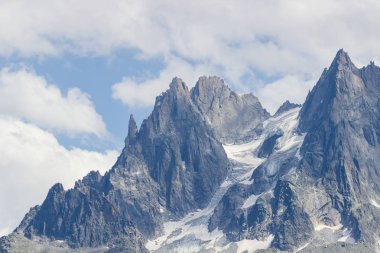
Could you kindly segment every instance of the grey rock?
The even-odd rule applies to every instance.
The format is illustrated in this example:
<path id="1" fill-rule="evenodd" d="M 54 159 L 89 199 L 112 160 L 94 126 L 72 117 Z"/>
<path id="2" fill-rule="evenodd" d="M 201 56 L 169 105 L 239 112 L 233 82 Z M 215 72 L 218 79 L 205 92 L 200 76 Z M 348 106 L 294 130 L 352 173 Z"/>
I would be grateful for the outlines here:
<path id="1" fill-rule="evenodd" d="M 263 108 L 257 97 L 256 97 L 251 93 L 243 95 L 239 95 L 231 90 L 220 77 L 200 77 L 196 85 L 191 91 L 191 95 L 192 99 L 213 129 L 214 129 L 216 136 L 219 140 L 225 143 L 236 143 L 251 140 L 256 136 L 260 134 L 262 130 L 262 122 L 271 115 Z"/>
<path id="2" fill-rule="evenodd" d="M 259 158 L 263 158 L 267 157 L 272 154 L 275 148 L 276 143 L 277 139 L 278 139 L 283 136 L 283 132 L 279 131 L 277 132 L 276 132 L 266 138 L 260 148 L 257 155 Z"/>
<path id="3" fill-rule="evenodd" d="M 245 185 L 233 185 L 225 195 L 215 210 L 214 213 L 210 219 L 208 226 L 209 230 L 212 231 L 217 228 L 222 230 L 230 241 L 239 241 L 245 239 L 255 239 L 262 240 L 268 237 L 271 233 L 271 224 L 272 210 L 270 204 L 270 196 L 263 196 L 258 199 L 254 205 L 245 210 L 241 208 L 244 202 L 252 193 L 252 189 Z"/>
<path id="4" fill-rule="evenodd" d="M 217 228 L 222 230 L 227 236 L 229 240 L 234 241 L 238 241 L 245 238 L 243 237 L 244 232 L 242 228 L 246 219 L 245 220 L 244 214 L 240 208 L 243 204 L 245 199 L 249 197 L 250 193 L 249 187 L 244 185 L 235 185 L 229 188 L 227 192 L 223 197 L 219 204 L 215 209 L 214 212 L 209 221 L 208 227 L 209 231 L 213 231 Z"/>
<path id="5" fill-rule="evenodd" d="M 321 246 L 311 248 L 307 248 L 300 251 L 298 252 L 301 253 L 375 253 L 376 251 L 369 245 L 360 243 L 358 244 L 337 243 L 336 243 L 332 244 Z"/>
<path id="6" fill-rule="evenodd" d="M 273 223 L 273 231 L 275 236 L 271 245 L 281 250 L 293 250 L 298 246 L 306 243 L 313 237 L 314 231 L 314 227 L 310 219 L 310 216 L 306 213 L 298 199 L 296 193 L 293 188 L 293 184 L 287 181 L 279 180 L 274 191 L 274 201 L 272 207 L 274 216 Z"/>
<path id="7" fill-rule="evenodd" d="M 274 115 L 274 117 L 276 117 L 283 113 L 295 108 L 299 107 L 303 107 L 301 106 L 303 105 L 299 104 L 292 103 L 288 100 L 286 100 L 278 109 Z"/>
<path id="8" fill-rule="evenodd" d="M 276 184 L 273 195 L 267 194 L 260 196 L 252 206 L 246 209 L 241 209 L 244 200 L 252 194 L 252 190 L 248 186 L 238 185 L 233 186 L 224 197 L 211 218 L 209 224 L 210 232 L 216 228 L 222 229 L 230 241 L 239 241 L 243 239 L 252 239 L 263 240 L 270 235 L 275 235 L 271 246 L 281 250 L 291 251 L 303 244 L 307 243 L 313 236 L 314 232 L 314 228 L 309 216 L 303 208 L 302 205 L 297 197 L 297 193 L 293 190 L 295 186 L 288 181 L 279 180 Z"/>

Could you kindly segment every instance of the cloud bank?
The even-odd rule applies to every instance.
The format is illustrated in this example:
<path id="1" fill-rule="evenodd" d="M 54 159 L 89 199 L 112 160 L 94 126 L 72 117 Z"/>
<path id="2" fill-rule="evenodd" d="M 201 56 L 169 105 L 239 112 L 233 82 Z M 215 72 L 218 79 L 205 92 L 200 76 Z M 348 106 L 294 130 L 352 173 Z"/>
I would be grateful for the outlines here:
<path id="1" fill-rule="evenodd" d="M 285 1 L 278 0 L 258 1 L 237 0 L 232 2 L 215 0 L 205 1 L 198 0 L 190 1 L 151 0 L 145 1 L 120 0 L 98 1 L 83 0 L 79 2 L 74 0 L 62 1 L 40 0 L 36 1 L 20 0 L 6 0 L 0 2 L 0 55 L 6 56 L 17 55 L 21 57 L 40 56 L 59 56 L 69 53 L 84 55 L 102 55 L 106 57 L 121 48 L 137 50 L 139 59 L 162 58 L 167 66 L 155 79 L 136 82 L 134 77 L 127 76 L 113 87 L 114 97 L 131 106 L 148 104 L 153 94 L 157 94 L 166 88 L 172 77 L 179 75 L 177 69 L 172 67 L 179 58 L 193 69 L 202 69 L 202 75 L 208 75 L 207 70 L 218 69 L 217 73 L 230 82 L 234 89 L 245 91 L 256 91 L 267 84 L 292 76 L 298 80 L 308 81 L 316 78 L 333 57 L 336 51 L 342 47 L 349 52 L 354 60 L 360 64 L 379 59 L 380 41 L 378 12 L 380 12 L 380 2 L 371 0 L 356 1 L 352 0 L 331 0 Z M 285 94 L 265 101 L 272 107 L 291 97 Z M 183 79 L 189 83 L 198 77 L 198 71 L 191 70 L 194 76 Z"/>

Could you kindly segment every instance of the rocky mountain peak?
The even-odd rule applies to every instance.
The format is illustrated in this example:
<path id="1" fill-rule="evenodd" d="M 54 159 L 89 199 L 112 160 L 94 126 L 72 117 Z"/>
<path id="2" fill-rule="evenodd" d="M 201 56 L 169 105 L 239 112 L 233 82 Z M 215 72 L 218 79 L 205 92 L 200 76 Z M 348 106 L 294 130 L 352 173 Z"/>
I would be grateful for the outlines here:
<path id="1" fill-rule="evenodd" d="M 170 87 L 169 91 L 173 94 L 177 96 L 183 96 L 189 94 L 189 90 L 185 83 L 180 78 L 176 77 L 175 76 L 169 86 Z"/>
<path id="2" fill-rule="evenodd" d="M 207 122 L 214 130 L 217 137 L 221 142 L 228 143 L 239 142 L 245 140 L 254 138 L 260 131 L 260 125 L 265 119 L 269 117 L 269 113 L 262 107 L 257 97 L 252 94 L 240 95 L 232 91 L 225 83 L 223 79 L 215 76 L 207 77 L 200 77 L 196 85 L 191 91 L 191 97 L 193 102 L 198 108 L 201 113 L 205 118 Z"/>
<path id="3" fill-rule="evenodd" d="M 126 146 L 128 142 L 129 143 L 132 144 L 136 138 L 136 136 L 138 132 L 138 130 L 136 122 L 133 116 L 133 114 L 131 114 L 129 120 L 128 129 L 128 133 L 125 143 L 126 141 Z"/>
<path id="4" fill-rule="evenodd" d="M 303 105 L 292 103 L 288 100 L 286 100 L 278 109 L 274 115 L 275 116 L 277 116 L 285 112 L 294 108 L 300 107 Z"/>
<path id="5" fill-rule="evenodd" d="M 215 112 L 222 107 L 223 103 L 231 97 L 234 97 L 235 100 L 239 99 L 239 97 L 236 93 L 232 92 L 224 82 L 224 80 L 218 77 L 214 76 L 209 77 L 203 76 L 200 77 L 195 86 L 191 91 L 192 100 L 198 105 L 202 112 L 208 112 L 213 111 Z"/>
<path id="6" fill-rule="evenodd" d="M 359 70 L 352 62 L 347 53 L 342 49 L 337 52 L 337 53 L 330 66 L 327 70 L 324 70 L 319 80 L 312 90 L 308 95 L 300 113 L 300 127 L 301 131 L 304 131 L 313 124 L 317 124 L 321 120 L 321 116 L 331 115 L 333 111 L 333 106 L 337 106 L 340 102 L 341 105 L 351 103 L 354 98 L 361 95 L 365 86 Z M 336 120 L 336 117 L 331 117 Z M 340 101 L 339 103 L 335 101 Z"/>
<path id="7" fill-rule="evenodd" d="M 337 53 L 333 61 L 333 64 L 336 64 L 342 66 L 349 66 L 353 64 L 347 52 L 346 52 L 342 49 L 340 49 Z"/>
<path id="8" fill-rule="evenodd" d="M 49 198 L 49 196 L 54 196 L 54 195 L 63 193 L 64 191 L 63 185 L 61 183 L 57 183 L 51 187 L 48 193 L 47 197 Z"/>
<path id="9" fill-rule="evenodd" d="M 205 76 L 201 76 L 197 82 L 195 88 L 194 87 L 194 92 L 198 92 L 200 96 L 206 96 L 208 92 L 213 92 L 215 96 L 219 95 L 224 91 L 230 91 L 230 90 L 222 78 L 215 76 L 211 76 L 207 77 Z"/>

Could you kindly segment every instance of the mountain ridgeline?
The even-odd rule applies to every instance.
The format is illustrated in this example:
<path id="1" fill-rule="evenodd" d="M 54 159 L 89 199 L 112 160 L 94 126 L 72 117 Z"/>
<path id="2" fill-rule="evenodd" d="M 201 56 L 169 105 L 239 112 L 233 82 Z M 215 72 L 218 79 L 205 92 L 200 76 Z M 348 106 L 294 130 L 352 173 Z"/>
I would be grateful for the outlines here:
<path id="1" fill-rule="evenodd" d="M 302 106 L 286 101 L 272 117 L 253 94 L 240 95 L 234 92 L 219 77 L 201 77 L 191 91 L 180 78 L 174 78 L 168 90 L 157 97 L 152 112 L 139 128 L 131 115 L 125 145 L 113 168 L 103 175 L 93 171 L 76 183 L 74 189 L 64 190 L 61 184 L 54 185 L 41 205 L 32 208 L 13 233 L 0 239 L 0 252 L 244 252 L 278 252 L 377 252 L 380 242 L 380 69 L 373 63 L 360 69 L 353 64 L 346 52 L 340 49 L 328 69 L 324 70 L 318 82 L 310 92 Z"/>

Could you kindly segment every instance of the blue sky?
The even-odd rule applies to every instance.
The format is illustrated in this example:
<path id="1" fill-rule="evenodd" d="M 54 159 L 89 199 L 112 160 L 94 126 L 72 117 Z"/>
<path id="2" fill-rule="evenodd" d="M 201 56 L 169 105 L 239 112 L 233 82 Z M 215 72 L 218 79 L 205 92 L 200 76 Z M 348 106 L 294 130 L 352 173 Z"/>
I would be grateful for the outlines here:
<path id="1" fill-rule="evenodd" d="M 0 171 L 3 176 L 0 186 L 0 235 L 8 233 L 17 225 L 30 206 L 41 203 L 51 185 L 60 181 L 67 188 L 93 168 L 104 172 L 111 167 L 123 145 L 127 129 L 129 114 L 133 113 L 139 124 L 151 111 L 156 96 L 165 90 L 174 76 L 181 77 L 191 88 L 201 75 L 217 75 L 222 77 L 232 89 L 240 93 L 251 92 L 258 96 L 263 105 L 272 113 L 287 99 L 302 104 L 308 91 L 313 87 L 324 67 L 328 66 L 339 48 L 344 48 L 359 67 L 380 59 L 380 36 L 378 32 L 380 7 L 380 2 L 373 0 L 356 1 L 350 0 L 318 0 L 219 1 L 215 0 L 175 1 L 85 0 L 81 1 L 69 0 L 2 0 L 0 4 L 0 154 Z"/>

